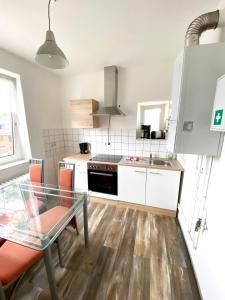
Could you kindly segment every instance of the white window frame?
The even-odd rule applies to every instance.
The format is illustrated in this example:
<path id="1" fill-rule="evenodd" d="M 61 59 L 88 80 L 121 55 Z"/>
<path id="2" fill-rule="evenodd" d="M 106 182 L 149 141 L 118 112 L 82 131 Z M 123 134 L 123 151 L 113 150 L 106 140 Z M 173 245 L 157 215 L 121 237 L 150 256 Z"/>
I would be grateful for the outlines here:
<path id="1" fill-rule="evenodd" d="M 147 109 L 162 108 L 162 114 L 164 115 L 162 119 L 162 115 L 161 117 L 160 126 L 161 128 L 159 129 L 165 129 L 167 130 L 168 125 L 169 111 L 169 107 L 170 101 L 168 100 L 162 100 L 157 101 L 151 101 L 139 102 L 137 105 L 137 128 L 139 129 L 141 125 L 142 125 L 145 123 L 143 122 L 144 118 L 144 110 Z"/>
<path id="2" fill-rule="evenodd" d="M 19 96 L 20 96 L 22 96 L 22 89 L 21 91 L 21 95 L 19 95 L 19 92 L 18 92 L 21 88 L 20 80 L 20 76 L 17 74 L 15 74 L 6 70 L 0 69 L 0 78 L 3 78 L 11 80 L 13 82 L 15 90 L 15 110 L 12 114 L 13 120 L 13 136 L 14 150 L 14 154 L 2 157 L 0 157 L 0 166 L 2 166 L 19 161 L 26 159 L 27 159 L 27 154 L 24 148 L 25 146 L 26 148 L 25 142 L 27 142 L 28 140 L 28 153 L 30 153 L 30 148 L 28 136 L 27 129 L 26 127 L 24 132 L 24 122 L 21 121 L 23 117 L 25 121 L 25 125 L 26 123 L 24 107 L 22 104 L 22 111 L 20 103 L 21 104 L 19 100 Z M 24 135 L 23 137 L 22 133 L 23 131 Z M 21 124 L 21 128 L 19 128 L 20 126 Z M 23 98 L 22 101 L 23 103 Z"/>

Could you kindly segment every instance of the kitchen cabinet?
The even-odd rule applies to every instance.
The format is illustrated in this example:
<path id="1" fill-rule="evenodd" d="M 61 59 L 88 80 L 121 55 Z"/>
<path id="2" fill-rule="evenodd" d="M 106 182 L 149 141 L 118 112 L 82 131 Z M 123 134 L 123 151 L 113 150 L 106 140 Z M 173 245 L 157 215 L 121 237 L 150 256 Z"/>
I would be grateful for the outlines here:
<path id="1" fill-rule="evenodd" d="M 225 43 L 218 43 L 216 44 L 207 44 L 190 47 L 186 47 L 181 55 L 179 55 L 175 63 L 171 101 L 172 101 L 171 114 L 169 125 L 168 138 L 167 147 L 169 151 L 177 153 L 190 154 L 209 155 L 216 156 L 220 155 L 223 143 L 224 134 L 219 132 L 214 132 L 210 130 L 211 118 L 215 96 L 216 84 L 218 78 L 225 73 L 225 59 L 224 55 L 225 49 Z"/>
<path id="2" fill-rule="evenodd" d="M 119 166 L 118 169 L 118 196 L 119 200 L 130 202 L 132 203 L 145 204 L 145 197 L 146 175 L 146 168 L 135 167 L 123 166 Z"/>
<path id="3" fill-rule="evenodd" d="M 85 162 L 76 162 L 75 165 L 75 189 L 88 189 L 87 169 L 87 163 Z"/>
<path id="4" fill-rule="evenodd" d="M 96 111 L 97 111 L 98 107 L 98 101 L 97 101 L 93 99 L 88 99 L 84 100 L 72 100 L 70 101 L 71 115 L 71 124 L 73 128 L 97 128 L 99 125 L 99 118 L 95 116 L 93 116 L 90 114 Z"/>
<path id="5" fill-rule="evenodd" d="M 147 169 L 146 192 L 146 204 L 154 207 L 172 210 L 176 211 L 177 207 L 180 179 L 180 171 L 172 171 L 156 169 L 151 169 Z"/>
<path id="6" fill-rule="evenodd" d="M 179 171 L 165 170 L 159 169 L 147 168 L 128 166 L 118 166 L 118 196 L 119 200 L 134 203 L 148 205 L 154 207 L 176 211 L 177 209 L 181 172 Z"/>

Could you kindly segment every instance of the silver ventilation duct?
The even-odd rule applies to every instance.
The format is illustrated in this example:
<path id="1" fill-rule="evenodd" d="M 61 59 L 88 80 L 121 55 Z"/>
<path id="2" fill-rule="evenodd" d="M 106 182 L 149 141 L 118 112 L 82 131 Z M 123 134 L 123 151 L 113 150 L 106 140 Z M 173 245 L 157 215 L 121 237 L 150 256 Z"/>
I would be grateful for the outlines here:
<path id="1" fill-rule="evenodd" d="M 125 114 L 121 111 L 117 105 L 117 101 L 118 81 L 118 71 L 116 66 L 109 66 L 104 68 L 104 107 L 102 107 L 92 114 L 92 115 L 97 116 L 111 116 L 118 115 L 125 116 Z"/>
<path id="2" fill-rule="evenodd" d="M 200 16 L 193 21 L 189 26 L 186 33 L 185 40 L 185 46 L 199 45 L 199 40 L 201 35 L 204 31 L 217 28 L 219 22 L 220 14 L 219 10 L 217 10 L 212 12 L 206 13 Z"/>

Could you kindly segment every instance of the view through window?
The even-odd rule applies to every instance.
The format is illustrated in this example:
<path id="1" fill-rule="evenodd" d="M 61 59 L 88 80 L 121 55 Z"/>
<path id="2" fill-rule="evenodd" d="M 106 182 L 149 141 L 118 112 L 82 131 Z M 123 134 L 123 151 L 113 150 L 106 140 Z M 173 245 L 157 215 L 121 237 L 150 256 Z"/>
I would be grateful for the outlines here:
<path id="1" fill-rule="evenodd" d="M 151 130 L 156 131 L 160 130 L 160 122 L 161 108 L 152 108 L 150 109 L 145 109 L 144 112 L 144 125 L 150 125 L 151 123 Z"/>
<path id="2" fill-rule="evenodd" d="M 11 80 L 0 76 L 0 158 L 2 158 L 8 156 L 14 155 L 14 133 L 13 126 L 14 122 L 13 118 L 15 98 L 15 85 L 12 78 Z"/>

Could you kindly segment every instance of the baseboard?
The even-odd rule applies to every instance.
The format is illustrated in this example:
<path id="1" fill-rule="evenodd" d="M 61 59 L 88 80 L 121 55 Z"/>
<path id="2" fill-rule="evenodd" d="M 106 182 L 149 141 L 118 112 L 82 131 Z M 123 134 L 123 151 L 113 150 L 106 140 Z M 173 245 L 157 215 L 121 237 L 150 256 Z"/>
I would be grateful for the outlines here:
<path id="1" fill-rule="evenodd" d="M 177 222 L 181 230 L 181 233 L 186 247 L 187 253 L 188 253 L 191 264 L 195 277 L 199 292 L 201 299 L 203 299 L 201 290 L 197 275 L 196 270 L 195 272 L 195 267 L 193 263 L 192 257 L 190 252 L 186 238 L 186 235 L 185 235 L 182 227 L 180 222 L 179 215 L 177 218 Z"/>
<path id="2" fill-rule="evenodd" d="M 97 203 L 114 205 L 120 207 L 125 207 L 138 210 L 150 212 L 150 213 L 158 215 L 162 215 L 176 218 L 176 211 L 165 209 L 158 208 L 150 206 L 127 202 L 122 201 L 118 200 L 113 200 L 101 198 L 93 196 L 90 196 L 89 198 L 91 202 L 95 202 Z"/>

